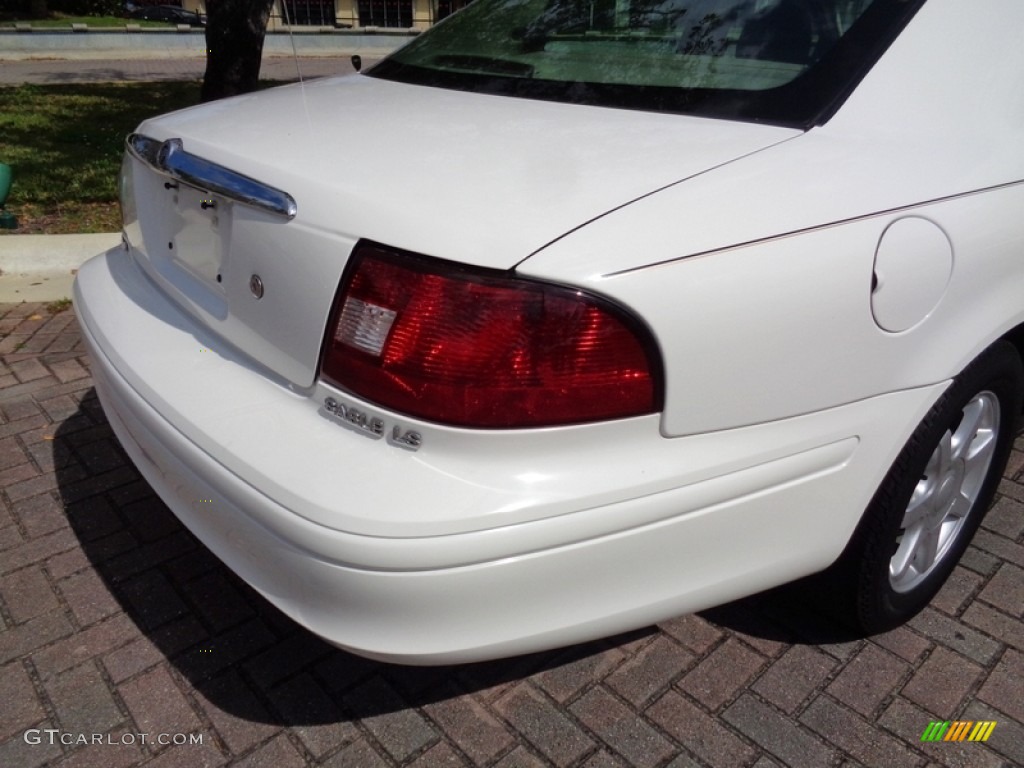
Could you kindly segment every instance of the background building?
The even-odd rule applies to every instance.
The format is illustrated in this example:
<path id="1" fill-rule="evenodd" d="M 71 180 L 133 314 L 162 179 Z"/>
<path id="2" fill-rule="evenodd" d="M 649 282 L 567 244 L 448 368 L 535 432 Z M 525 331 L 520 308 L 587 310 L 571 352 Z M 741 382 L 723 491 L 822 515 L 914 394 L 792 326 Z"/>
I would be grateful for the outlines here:
<path id="1" fill-rule="evenodd" d="M 468 4 L 472 0 L 275 0 L 269 29 L 279 29 L 288 25 L 336 28 L 356 28 L 425 29 Z M 205 14 L 207 0 L 134 0 L 135 5 L 173 5 Z"/>

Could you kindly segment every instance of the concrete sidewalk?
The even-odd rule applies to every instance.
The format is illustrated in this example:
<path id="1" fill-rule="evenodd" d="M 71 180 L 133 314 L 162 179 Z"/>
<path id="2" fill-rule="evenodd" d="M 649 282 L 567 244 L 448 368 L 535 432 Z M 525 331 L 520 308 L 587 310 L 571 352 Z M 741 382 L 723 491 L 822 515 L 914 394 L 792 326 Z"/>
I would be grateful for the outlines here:
<path id="1" fill-rule="evenodd" d="M 0 235 L 0 303 L 48 302 L 71 297 L 71 288 L 77 269 L 88 259 L 120 243 L 120 233 L 68 235 Z"/>
<path id="2" fill-rule="evenodd" d="M 0 28 L 0 60 L 37 59 L 42 60 L 65 59 L 85 60 L 96 59 L 176 59 L 180 57 L 204 58 L 207 45 L 202 30 L 148 30 L 132 32 L 114 28 L 90 28 L 73 34 L 70 30 L 36 28 L 29 32 L 15 31 L 9 28 Z M 296 29 L 293 34 L 269 32 L 264 38 L 263 57 L 346 57 L 351 54 L 380 57 L 415 38 L 417 33 L 411 30 L 340 30 L 315 29 Z"/>

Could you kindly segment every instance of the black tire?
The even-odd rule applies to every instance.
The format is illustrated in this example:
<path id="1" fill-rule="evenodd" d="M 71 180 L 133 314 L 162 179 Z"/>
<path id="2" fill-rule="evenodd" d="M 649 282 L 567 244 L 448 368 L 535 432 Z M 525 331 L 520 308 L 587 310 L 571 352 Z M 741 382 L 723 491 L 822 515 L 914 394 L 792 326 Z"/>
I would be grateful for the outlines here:
<path id="1" fill-rule="evenodd" d="M 834 604 L 859 631 L 869 634 L 886 631 L 904 623 L 925 607 L 940 589 L 967 548 L 990 505 L 1009 456 L 1024 398 L 1024 367 L 1015 346 L 999 341 L 970 364 L 954 381 L 911 436 L 876 493 L 843 556 L 831 570 L 842 604 Z"/>

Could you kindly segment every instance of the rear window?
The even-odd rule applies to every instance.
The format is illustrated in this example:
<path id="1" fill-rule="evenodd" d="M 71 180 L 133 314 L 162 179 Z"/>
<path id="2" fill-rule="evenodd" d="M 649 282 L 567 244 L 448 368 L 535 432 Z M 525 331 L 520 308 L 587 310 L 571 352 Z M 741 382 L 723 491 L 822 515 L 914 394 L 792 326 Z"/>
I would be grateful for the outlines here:
<path id="1" fill-rule="evenodd" d="M 368 71 L 373 76 L 425 85 L 550 100 L 721 117 L 806 127 L 827 119 L 925 0 L 477 0 Z"/>

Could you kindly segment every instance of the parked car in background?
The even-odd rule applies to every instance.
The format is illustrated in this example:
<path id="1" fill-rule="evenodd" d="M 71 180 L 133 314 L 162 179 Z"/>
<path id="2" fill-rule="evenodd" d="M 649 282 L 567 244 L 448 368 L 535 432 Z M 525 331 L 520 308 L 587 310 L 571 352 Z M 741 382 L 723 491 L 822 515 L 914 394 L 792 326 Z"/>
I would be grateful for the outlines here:
<path id="1" fill-rule="evenodd" d="M 125 241 L 79 270 L 74 297 L 100 400 L 125 449 L 162 499 L 195 535 L 273 604 L 314 632 L 355 653 L 410 664 L 462 662 L 533 651 L 629 630 L 823 572 L 832 609 L 861 633 L 884 632 L 928 604 L 963 554 L 991 502 L 1016 434 L 1024 392 L 1024 99 L 1022 95 L 1024 4 L 1017 0 L 477 0 L 364 73 L 287 86 L 146 120 L 128 140 L 121 181 Z"/>
<path id="2" fill-rule="evenodd" d="M 198 12 L 190 11 L 175 6 L 160 5 L 156 6 L 125 6 L 128 18 L 153 21 L 161 21 L 176 24 L 186 24 L 190 26 L 205 26 L 205 20 Z"/>

